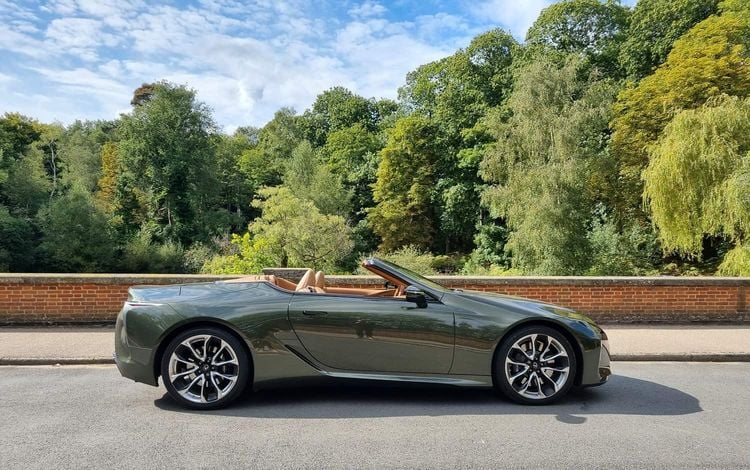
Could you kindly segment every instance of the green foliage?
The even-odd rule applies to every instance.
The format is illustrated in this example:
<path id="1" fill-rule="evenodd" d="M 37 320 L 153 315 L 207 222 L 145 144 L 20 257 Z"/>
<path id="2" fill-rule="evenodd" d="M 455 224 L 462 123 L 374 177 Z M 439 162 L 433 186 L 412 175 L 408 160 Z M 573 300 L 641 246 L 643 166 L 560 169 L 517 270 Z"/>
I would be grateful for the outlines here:
<path id="1" fill-rule="evenodd" d="M 233 233 L 231 242 L 237 252 L 231 255 L 215 256 L 204 263 L 200 271 L 206 274 L 257 274 L 261 273 L 264 267 L 274 267 L 278 261 L 274 254 L 274 250 L 269 245 L 268 241 L 260 237 L 251 238 L 249 232 L 241 236 Z"/>
<path id="2" fill-rule="evenodd" d="M 591 231 L 589 235 L 591 251 L 590 266 L 586 272 L 587 275 L 603 276 L 632 275 L 645 275 L 654 273 L 653 265 L 658 262 L 659 254 L 659 246 L 655 234 L 647 227 L 643 227 L 637 224 L 628 226 L 623 230 L 618 229 L 617 225 L 608 217 L 604 216 L 595 220 Z"/>
<path id="3" fill-rule="evenodd" d="M 726 237 L 737 243 L 744 243 L 750 230 L 750 99 L 722 98 L 696 110 L 683 111 L 667 126 L 661 139 L 651 148 L 649 165 L 644 172 L 645 189 L 644 194 L 665 250 L 700 257 L 705 235 Z"/>
<path id="4" fill-rule="evenodd" d="M 325 91 L 318 96 L 310 109 L 304 113 L 300 122 L 305 132 L 306 139 L 310 141 L 314 147 L 321 147 L 325 144 L 330 133 L 359 124 L 369 132 L 377 131 L 379 121 L 387 117 L 389 113 L 395 112 L 395 107 L 388 101 L 379 102 L 374 100 L 370 100 L 355 94 L 343 87 L 337 86 Z"/>
<path id="5" fill-rule="evenodd" d="M 723 94 L 742 97 L 750 95 L 750 50 L 746 47 L 750 37 L 750 12 L 726 11 L 718 16 L 712 16 L 697 24 L 676 42 L 665 63 L 652 74 L 633 86 L 623 89 L 614 108 L 612 147 L 618 159 L 622 181 L 619 212 L 629 218 L 637 211 L 643 190 L 641 173 L 648 163 L 648 148 L 656 142 L 664 128 L 680 110 L 697 108 L 710 99 Z"/>
<path id="6" fill-rule="evenodd" d="M 40 210 L 37 216 L 42 233 L 42 242 L 39 248 L 45 259 L 58 269 L 67 272 L 96 272 L 109 270 L 114 254 L 114 248 L 107 217 L 89 194 L 76 190 L 54 200 Z"/>
<path id="7" fill-rule="evenodd" d="M 262 189 L 259 194 L 263 199 L 254 200 L 253 205 L 262 211 L 262 216 L 254 220 L 249 227 L 249 234 L 254 240 L 259 239 L 266 243 L 274 266 L 306 267 L 334 269 L 352 250 L 351 231 L 341 216 L 321 214 L 311 201 L 298 199 L 288 188 L 282 187 Z"/>
<path id="8" fill-rule="evenodd" d="M 11 166 L 8 179 L 3 186 L 4 195 L 10 206 L 14 208 L 15 212 L 30 217 L 34 216 L 45 203 L 49 201 L 52 185 L 48 179 L 45 167 L 45 157 L 43 152 L 37 148 L 30 149 Z"/>
<path id="9" fill-rule="evenodd" d="M 493 184 L 484 191 L 483 197 L 493 216 L 504 218 L 511 231 L 504 249 L 513 256 L 513 265 L 525 272 L 541 274 L 572 274 L 582 272 L 587 266 L 590 247 L 586 232 L 595 203 L 595 194 L 590 184 L 595 175 L 592 169 L 598 168 L 597 161 L 606 157 L 605 148 L 609 112 L 616 88 L 611 82 L 580 73 L 586 62 L 572 57 L 560 68 L 553 59 L 545 57 L 525 67 L 519 72 L 513 93 L 508 104 L 514 115 L 506 122 L 495 122 L 494 128 L 497 144 L 485 157 L 482 170 L 486 180 Z"/>
<path id="10" fill-rule="evenodd" d="M 368 218 L 373 230 L 382 240 L 381 249 L 385 251 L 393 251 L 405 245 L 412 244 L 425 248 L 430 246 L 432 234 L 431 200 L 435 179 L 436 163 L 435 128 L 428 119 L 417 116 L 412 116 L 399 120 L 389 136 L 388 143 L 381 153 L 381 159 L 377 174 L 377 181 L 374 186 L 374 199 L 377 205 L 369 211 Z"/>
<path id="11" fill-rule="evenodd" d="M 13 165 L 24 153 L 30 145 L 40 137 L 40 133 L 39 126 L 37 122 L 25 116 L 15 113 L 6 113 L 0 120 L 0 186 L 8 179 L 10 169 Z"/>
<path id="12" fill-rule="evenodd" d="M 341 178 L 344 185 L 352 194 L 352 203 L 355 214 L 351 214 L 356 218 L 360 218 L 364 215 L 360 213 L 362 208 L 373 206 L 372 186 L 376 180 L 376 175 L 379 158 L 378 152 L 383 148 L 383 140 L 377 135 L 369 132 L 362 124 L 358 123 L 353 126 L 336 131 L 329 134 L 325 145 L 321 150 L 322 158 L 330 171 Z"/>
<path id="13" fill-rule="evenodd" d="M 165 82 L 146 83 L 133 92 L 132 111 L 113 121 L 45 124 L 12 112 L 0 117 L 0 268 L 8 270 L 255 273 L 265 266 L 317 267 L 336 272 L 353 270 L 361 256 L 379 248 L 378 254 L 425 273 L 448 272 L 495 275 L 538 274 L 705 274 L 748 275 L 750 211 L 748 97 L 750 93 L 750 2 L 743 0 L 640 0 L 632 12 L 615 0 L 562 0 L 547 7 L 530 29 L 524 45 L 501 29 L 488 30 L 451 55 L 410 71 L 396 101 L 362 97 L 341 86 L 325 90 L 303 114 L 282 107 L 263 128 L 240 127 L 230 136 L 219 131 L 208 109 L 190 89 Z"/>
<path id="14" fill-rule="evenodd" d="M 651 73 L 654 69 L 665 61 L 675 41 L 696 24 L 717 12 L 717 0 L 639 0 L 631 14 L 627 37 L 620 51 L 620 62 L 629 76 L 636 79 L 640 79 Z"/>
<path id="15" fill-rule="evenodd" d="M 717 274 L 724 276 L 750 276 L 750 247 L 741 245 L 738 245 L 727 253 L 718 269 Z"/>
<path id="16" fill-rule="evenodd" d="M 308 141 L 302 141 L 294 150 L 291 158 L 287 165 L 287 170 L 284 176 L 284 186 L 290 189 L 295 196 L 301 199 L 311 201 L 321 213 L 347 216 L 351 209 L 351 192 L 342 183 L 340 178 L 331 172 L 330 168 L 320 162 Z"/>
<path id="17" fill-rule="evenodd" d="M 151 234 L 143 230 L 125 244 L 121 267 L 126 272 L 138 273 L 142 272 L 153 273 L 185 273 L 184 258 L 185 253 L 181 245 L 169 240 L 162 242 L 155 241 Z"/>
<path id="18" fill-rule="evenodd" d="M 194 91 L 164 82 L 154 85 L 153 97 L 135 107 L 131 114 L 122 116 L 119 128 L 118 156 L 124 170 L 130 174 L 132 182 L 147 195 L 147 206 L 149 217 L 156 229 L 155 234 L 159 239 L 181 242 L 205 239 L 210 233 L 203 221 L 210 203 L 215 200 L 215 177 L 213 144 L 210 137 L 217 129 L 205 104 L 196 101 Z"/>
<path id="19" fill-rule="evenodd" d="M 0 205 L 0 271 L 21 272 L 31 271 L 33 267 L 34 253 L 35 235 L 31 221 L 20 217 L 14 217 L 5 206 Z"/>
<path id="20" fill-rule="evenodd" d="M 545 8 L 527 33 L 526 43 L 532 50 L 536 48 L 546 48 L 565 53 L 585 53 L 605 75 L 614 76 L 619 74 L 619 65 L 617 59 L 619 49 L 625 37 L 625 32 L 628 22 L 629 10 L 613 0 L 563 0 Z"/>

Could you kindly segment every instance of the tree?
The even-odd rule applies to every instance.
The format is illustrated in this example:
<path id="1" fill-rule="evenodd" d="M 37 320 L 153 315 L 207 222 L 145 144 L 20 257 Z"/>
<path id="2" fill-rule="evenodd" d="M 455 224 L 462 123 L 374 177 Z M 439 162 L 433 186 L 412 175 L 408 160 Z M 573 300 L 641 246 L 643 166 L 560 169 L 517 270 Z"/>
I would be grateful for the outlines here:
<path id="1" fill-rule="evenodd" d="M 374 199 L 377 205 L 369 211 L 368 218 L 373 230 L 382 240 L 381 249 L 385 251 L 393 251 L 405 245 L 415 245 L 425 248 L 429 246 L 433 236 L 432 213 L 431 201 L 433 189 L 436 183 L 436 161 L 437 151 L 435 143 L 436 128 L 428 119 L 418 116 L 412 116 L 400 119 L 389 136 L 387 145 L 381 152 L 381 159 L 377 174 L 377 181 L 374 186 Z"/>
<path id="2" fill-rule="evenodd" d="M 104 208 L 106 212 L 113 213 L 115 206 L 115 195 L 117 186 L 118 176 L 121 171 L 117 155 L 117 145 L 113 142 L 108 142 L 101 146 L 100 155 L 100 161 L 101 175 L 97 183 L 96 199 Z"/>
<path id="3" fill-rule="evenodd" d="M 302 122 L 304 123 L 306 139 L 316 148 L 324 145 L 329 133 L 349 127 L 358 123 L 371 132 L 377 130 L 378 120 L 383 117 L 378 114 L 388 108 L 382 107 L 378 108 L 375 102 L 355 94 L 343 87 L 337 86 L 325 91 L 318 96 L 310 109 L 303 114 Z"/>
<path id="4" fill-rule="evenodd" d="M 34 270 L 34 247 L 37 238 L 31 221 L 26 218 L 13 216 L 5 206 L 0 205 L 0 271 L 7 272 L 28 272 Z"/>
<path id="5" fill-rule="evenodd" d="M 430 237 L 432 247 L 443 251 L 471 249 L 475 226 L 480 210 L 479 197 L 481 181 L 478 175 L 478 167 L 486 147 L 493 139 L 482 121 L 485 116 L 503 107 L 512 88 L 514 56 L 520 47 L 510 34 L 496 28 L 474 38 L 466 49 L 460 50 L 451 56 L 422 66 L 407 75 L 407 84 L 399 90 L 399 95 L 406 108 L 416 115 L 428 118 L 433 128 L 432 135 L 434 158 L 434 189 L 431 198 L 430 223 L 436 232 Z"/>
<path id="6" fill-rule="evenodd" d="M 725 97 L 710 102 L 702 108 L 680 112 L 667 126 L 662 136 L 650 152 L 650 162 L 643 175 L 645 184 L 644 195 L 665 250 L 700 258 L 705 236 L 726 237 L 735 244 L 735 249 L 728 257 L 722 269 L 741 271 L 743 275 L 750 275 L 750 270 L 735 268 L 749 262 L 747 246 L 750 229 L 750 98 L 742 99 Z"/>
<path id="7" fill-rule="evenodd" d="M 40 129 L 38 123 L 32 119 L 17 113 L 6 113 L 0 120 L 0 186 L 7 180 L 10 169 L 16 161 L 20 159 L 30 145 L 40 137 Z"/>
<path id="8" fill-rule="evenodd" d="M 255 145 L 246 133 L 239 131 L 231 135 L 214 135 L 215 155 L 216 181 L 218 185 L 218 195 L 217 206 L 227 219 L 223 226 L 227 232 L 238 229 L 246 224 L 252 214 L 251 209 L 246 202 L 254 196 L 255 186 L 249 181 L 240 169 L 240 163 L 243 153 Z"/>
<path id="9" fill-rule="evenodd" d="M 379 158 L 378 153 L 383 148 L 384 142 L 380 136 L 367 131 L 362 124 L 358 123 L 353 126 L 330 133 L 324 146 L 321 150 L 321 155 L 323 160 L 332 173 L 340 177 L 344 185 L 352 194 L 352 217 L 358 220 L 363 218 L 365 209 L 373 205 L 372 186 L 375 182 Z"/>
<path id="10" fill-rule="evenodd" d="M 56 199 L 39 211 L 38 218 L 42 233 L 42 241 L 40 248 L 48 267 L 67 272 L 89 272 L 106 271 L 111 265 L 114 249 L 106 215 L 94 202 L 90 195 L 80 190 L 75 190 Z"/>
<path id="11" fill-rule="evenodd" d="M 242 153 L 239 162 L 240 169 L 247 179 L 250 187 L 255 191 L 264 186 L 275 186 L 281 183 L 281 179 L 286 167 L 286 163 L 290 158 L 295 147 L 301 142 L 303 133 L 300 124 L 300 119 L 292 108 L 282 108 L 273 115 L 275 116 L 257 133 L 257 143 L 250 141 L 252 145 Z"/>
<path id="12" fill-rule="evenodd" d="M 619 59 L 628 76 L 634 79 L 640 79 L 646 76 L 665 61 L 675 41 L 696 24 L 717 12 L 718 0 L 639 0 L 632 13 L 626 38 L 620 50 Z"/>
<path id="13" fill-rule="evenodd" d="M 61 181 L 65 188 L 77 187 L 92 193 L 96 191 L 101 174 L 101 147 L 109 140 L 113 124 L 108 122 L 76 121 L 63 131 L 58 144 L 58 153 L 62 171 Z"/>
<path id="14" fill-rule="evenodd" d="M 656 142 L 664 128 L 679 111 L 699 107 L 712 97 L 724 94 L 742 97 L 750 95 L 750 11 L 732 8 L 732 3 L 720 4 L 721 15 L 714 15 L 697 24 L 676 42 L 665 63 L 635 86 L 628 87 L 621 92 L 614 107 L 615 115 L 611 125 L 613 130 L 612 149 L 617 157 L 622 184 L 618 192 L 621 196 L 619 212 L 625 218 L 642 217 L 639 208 L 643 190 L 641 178 L 641 173 L 648 163 L 648 148 Z"/>
<path id="15" fill-rule="evenodd" d="M 284 186 L 290 189 L 293 194 L 298 198 L 312 202 L 322 214 L 339 215 L 346 218 L 351 209 L 351 192 L 344 188 L 340 178 L 331 172 L 328 167 L 320 162 L 308 141 L 303 141 L 294 149 L 291 159 L 288 163 L 287 170 L 284 176 Z"/>
<path id="16" fill-rule="evenodd" d="M 591 186 L 598 160 L 606 157 L 605 146 L 610 109 L 617 87 L 609 80 L 600 80 L 596 74 L 581 74 L 587 67 L 586 62 L 578 56 L 570 56 L 561 68 L 553 58 L 542 57 L 520 70 L 508 105 L 512 112 L 510 120 L 491 123 L 498 143 L 486 155 L 482 165 L 483 177 L 492 185 L 484 191 L 483 198 L 493 216 L 503 218 L 511 230 L 505 248 L 513 257 L 513 265 L 527 273 L 550 274 L 579 274 L 588 267 L 589 244 L 586 233 L 597 200 Z"/>
<path id="17" fill-rule="evenodd" d="M 617 76 L 619 67 L 617 60 L 620 46 L 625 38 L 629 12 L 627 8 L 620 5 L 618 1 L 610 0 L 562 0 L 544 9 L 526 34 L 526 45 L 532 49 L 539 48 L 546 48 L 565 53 L 585 53 L 606 76 Z"/>
<path id="18" fill-rule="evenodd" d="M 119 128 L 118 156 L 124 171 L 130 174 L 130 179 L 148 195 L 147 206 L 154 233 L 160 239 L 167 239 L 184 243 L 203 238 L 216 229 L 203 224 L 209 208 L 216 197 L 215 188 L 214 148 L 211 136 L 217 131 L 207 105 L 197 101 L 193 90 L 165 82 L 160 82 L 154 86 L 153 98 L 135 107 L 131 113 L 122 116 Z"/>
<path id="19" fill-rule="evenodd" d="M 283 187 L 262 189 L 259 193 L 262 199 L 254 200 L 253 205 L 262 211 L 262 216 L 254 220 L 249 227 L 249 234 L 253 240 L 258 239 L 263 240 L 263 249 L 268 251 L 277 266 L 310 267 L 317 269 L 335 269 L 336 265 L 349 254 L 352 248 L 349 228 L 342 217 L 334 215 L 325 215 L 320 213 L 312 202 L 295 197 L 289 189 Z"/>

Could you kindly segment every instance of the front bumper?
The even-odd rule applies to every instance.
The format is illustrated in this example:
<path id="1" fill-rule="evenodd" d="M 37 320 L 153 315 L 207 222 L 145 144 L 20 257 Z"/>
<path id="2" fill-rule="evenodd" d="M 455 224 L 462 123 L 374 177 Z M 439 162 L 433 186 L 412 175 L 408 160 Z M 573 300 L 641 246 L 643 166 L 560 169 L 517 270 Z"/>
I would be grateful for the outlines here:
<path id="1" fill-rule="evenodd" d="M 606 382 L 611 374 L 611 362 L 609 348 L 609 343 L 607 339 L 603 339 L 601 342 L 600 357 L 599 359 L 598 370 L 600 381 L 598 385 L 600 385 Z"/>

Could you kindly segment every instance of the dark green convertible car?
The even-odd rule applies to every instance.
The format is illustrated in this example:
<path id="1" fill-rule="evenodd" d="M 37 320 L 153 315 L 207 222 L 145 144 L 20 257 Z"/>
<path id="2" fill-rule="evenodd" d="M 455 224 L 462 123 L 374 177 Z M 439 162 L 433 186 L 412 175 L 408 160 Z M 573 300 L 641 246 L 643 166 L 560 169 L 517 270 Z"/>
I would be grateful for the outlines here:
<path id="1" fill-rule="evenodd" d="M 611 372 L 607 336 L 592 320 L 569 309 L 526 299 L 494 294 L 447 289 L 422 276 L 381 259 L 373 258 L 364 261 L 362 266 L 383 279 L 382 285 L 348 288 L 327 286 L 322 272 L 307 271 L 297 284 L 276 276 L 251 276 L 220 282 L 164 286 L 136 286 L 129 289 L 129 297 L 116 321 L 115 359 L 122 376 L 157 387 L 159 376 L 172 398 L 186 407 L 204 409 L 223 407 L 237 398 L 249 384 L 256 390 L 286 384 L 301 384 L 311 379 L 347 379 L 415 382 L 474 387 L 494 387 L 511 399 L 522 404 L 548 404 L 560 398 L 572 387 L 604 384 Z"/>

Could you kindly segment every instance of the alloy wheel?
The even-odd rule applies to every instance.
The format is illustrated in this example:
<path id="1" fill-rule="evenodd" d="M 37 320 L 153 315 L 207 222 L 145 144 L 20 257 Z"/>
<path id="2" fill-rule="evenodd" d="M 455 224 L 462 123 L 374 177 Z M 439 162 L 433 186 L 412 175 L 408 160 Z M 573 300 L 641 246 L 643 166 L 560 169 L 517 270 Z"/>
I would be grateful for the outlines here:
<path id="1" fill-rule="evenodd" d="M 220 400 L 232 391 L 237 383 L 240 371 L 237 354 L 229 343 L 220 337 L 207 334 L 199 334 L 186 339 L 175 347 L 169 359 L 168 370 L 169 381 L 176 391 L 185 399 L 193 403 L 211 403 Z"/>
<path id="2" fill-rule="evenodd" d="M 564 346 L 554 337 L 544 334 L 528 334 L 515 341 L 506 354 L 504 368 L 507 382 L 518 395 L 531 400 L 543 400 L 555 396 L 567 382 L 570 372 L 570 359 Z"/>

